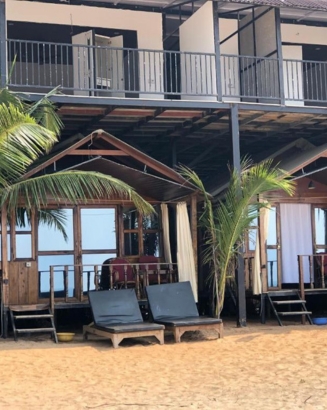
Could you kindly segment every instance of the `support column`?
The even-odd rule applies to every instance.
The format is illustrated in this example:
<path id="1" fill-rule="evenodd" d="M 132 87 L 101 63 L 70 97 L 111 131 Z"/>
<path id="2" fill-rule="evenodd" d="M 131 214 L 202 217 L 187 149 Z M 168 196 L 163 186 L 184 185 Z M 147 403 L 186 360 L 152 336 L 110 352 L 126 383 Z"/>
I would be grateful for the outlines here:
<path id="1" fill-rule="evenodd" d="M 282 45 L 281 30 L 281 26 L 280 9 L 276 8 L 275 11 L 276 36 L 278 66 L 279 90 L 280 97 L 280 101 L 281 105 L 285 105 L 285 96 L 284 79 L 283 62 Z"/>
<path id="2" fill-rule="evenodd" d="M 197 224 L 197 198 L 196 194 L 191 196 L 190 212 L 191 214 L 191 227 L 192 241 L 192 245 L 194 257 L 195 269 L 196 271 L 197 285 L 198 287 L 198 251 Z"/>
<path id="3" fill-rule="evenodd" d="M 212 2 L 213 12 L 213 23 L 214 39 L 215 57 L 216 79 L 217 100 L 222 102 L 222 93 L 221 70 L 221 55 L 220 50 L 219 27 L 219 22 L 218 5 L 218 1 L 214 1 Z"/>
<path id="4" fill-rule="evenodd" d="M 6 11 L 6 5 L 4 0 L 0 0 L 0 88 L 4 88 L 6 86 L 7 80 L 7 46 L 6 42 L 7 36 L 7 32 Z"/>
<path id="5" fill-rule="evenodd" d="M 238 258 L 238 268 L 236 273 L 237 293 L 237 327 L 246 327 L 246 302 L 245 281 L 244 260 L 241 254 Z M 237 171 L 240 175 L 241 169 L 240 144 L 240 140 L 238 112 L 238 105 L 234 104 L 231 105 L 230 122 L 232 138 L 233 160 L 233 166 Z"/>

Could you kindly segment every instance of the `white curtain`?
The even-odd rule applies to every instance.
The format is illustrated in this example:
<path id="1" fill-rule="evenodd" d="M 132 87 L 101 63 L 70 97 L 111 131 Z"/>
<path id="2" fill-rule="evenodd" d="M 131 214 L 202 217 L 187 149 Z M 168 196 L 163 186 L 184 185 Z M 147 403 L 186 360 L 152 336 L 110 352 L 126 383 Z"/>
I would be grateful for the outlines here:
<path id="1" fill-rule="evenodd" d="M 254 260 L 253 273 L 253 294 L 262 294 L 261 263 L 260 243 L 266 243 L 268 235 L 269 216 L 270 208 L 269 207 L 260 209 L 260 223 L 262 236 L 260 239 L 259 229 L 257 230 L 256 237 L 256 244 Z"/>
<path id="2" fill-rule="evenodd" d="M 177 203 L 177 258 L 178 266 L 179 282 L 190 281 L 196 303 L 197 301 L 197 288 L 196 273 L 191 234 L 190 225 L 187 209 L 187 206 L 185 202 Z"/>
<path id="3" fill-rule="evenodd" d="M 312 254 L 313 248 L 311 222 L 311 204 L 281 204 L 280 208 L 281 216 L 281 241 L 282 263 L 282 283 L 299 283 L 297 255 L 308 255 Z M 304 282 L 308 283 L 310 280 L 309 264 L 307 258 L 304 258 Z"/>
<path id="4" fill-rule="evenodd" d="M 162 227 L 163 231 L 163 247 L 165 262 L 168 263 L 172 263 L 171 252 L 170 242 L 169 233 L 169 221 L 168 208 L 167 204 L 161 204 Z"/>

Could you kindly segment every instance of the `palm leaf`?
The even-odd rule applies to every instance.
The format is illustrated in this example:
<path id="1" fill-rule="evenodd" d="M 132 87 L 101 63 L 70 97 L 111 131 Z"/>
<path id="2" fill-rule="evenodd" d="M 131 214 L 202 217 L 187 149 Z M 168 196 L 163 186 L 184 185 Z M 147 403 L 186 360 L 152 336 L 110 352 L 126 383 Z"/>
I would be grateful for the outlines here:
<path id="1" fill-rule="evenodd" d="M 57 113 L 55 105 L 50 99 L 50 97 L 58 93 L 59 87 L 57 87 L 51 91 L 38 101 L 32 105 L 28 105 L 25 113 L 35 118 L 36 122 L 48 130 L 52 131 L 55 135 L 59 135 L 63 127 L 63 123 Z"/>
<path id="2" fill-rule="evenodd" d="M 214 284 L 213 288 L 216 301 L 216 315 L 219 316 L 223 307 L 226 282 L 227 278 L 234 277 L 237 257 L 241 249 L 240 245 L 245 231 L 249 229 L 253 220 L 259 216 L 259 212 L 262 207 L 267 206 L 267 203 L 257 202 L 257 197 L 263 194 L 269 198 L 269 192 L 278 190 L 282 190 L 291 196 L 294 191 L 294 185 L 285 172 L 272 166 L 272 160 L 253 165 L 247 157 L 242 163 L 241 175 L 236 171 L 231 171 L 229 187 L 225 193 L 223 199 L 219 200 L 214 210 L 209 196 L 205 191 L 203 184 L 197 175 L 191 170 L 182 168 L 182 174 L 199 188 L 204 197 L 204 208 L 200 220 L 200 225 L 205 229 L 205 241 L 206 249 L 204 253 L 204 263 L 208 263 L 211 268 L 211 279 Z"/>
<path id="3" fill-rule="evenodd" d="M 45 128 L 38 125 L 35 120 L 30 116 L 21 112 L 21 109 L 11 104 L 0 104 L 0 183 L 3 187 L 5 184 L 1 178 L 6 179 L 8 182 L 15 178 L 19 178 L 29 165 L 30 165 L 42 154 L 50 149 L 57 140 L 55 134 Z"/>
<path id="4" fill-rule="evenodd" d="M 119 180 L 110 176 L 96 172 L 84 171 L 64 171 L 53 174 L 45 175 L 30 179 L 25 180 L 21 180 L 6 187 L 2 190 L 0 200 L 1 206 L 6 202 L 9 211 L 23 205 L 28 209 L 35 207 L 40 210 L 47 205 L 50 197 L 57 205 L 84 203 L 91 203 L 98 199 L 119 199 L 134 203 L 139 212 L 146 215 L 154 212 L 153 207 L 139 195 L 130 186 Z"/>

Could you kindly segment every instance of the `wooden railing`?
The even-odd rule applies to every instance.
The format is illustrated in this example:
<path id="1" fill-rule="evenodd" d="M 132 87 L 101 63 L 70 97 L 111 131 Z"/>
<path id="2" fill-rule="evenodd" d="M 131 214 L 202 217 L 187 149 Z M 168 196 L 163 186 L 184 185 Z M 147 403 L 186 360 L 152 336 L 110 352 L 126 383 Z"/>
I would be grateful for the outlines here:
<path id="1" fill-rule="evenodd" d="M 304 298 L 304 287 L 305 289 L 304 281 L 304 277 L 305 271 L 309 271 L 309 279 L 310 289 L 315 289 L 319 288 L 322 289 L 326 288 L 325 279 L 327 276 L 327 254 L 312 254 L 310 255 L 298 255 L 298 263 L 299 283 L 299 287 L 300 293 L 302 298 Z"/>
<path id="2" fill-rule="evenodd" d="M 50 266 L 49 286 L 50 286 L 50 305 L 53 309 L 56 300 L 55 279 L 56 275 L 63 275 L 63 291 L 64 297 L 62 299 L 66 302 L 73 300 L 83 301 L 86 298 L 84 293 L 93 290 L 98 290 L 102 289 L 101 284 L 101 273 L 106 269 L 109 274 L 108 289 L 114 289 L 134 287 L 137 295 L 138 299 L 145 298 L 144 287 L 153 283 L 158 284 L 176 282 L 178 281 L 177 264 L 157 263 L 151 263 L 147 264 L 145 263 L 117 264 L 113 263 L 109 264 L 93 265 L 54 265 Z M 69 287 L 71 284 L 74 289 L 79 289 L 79 294 L 72 297 L 69 294 Z M 69 273 L 74 272 L 74 284 L 69 283 Z M 86 289 L 83 288 L 84 276 L 86 273 Z M 79 282 L 77 287 L 75 282 L 77 277 L 79 277 Z M 91 276 L 93 276 L 93 287 L 91 284 Z"/>

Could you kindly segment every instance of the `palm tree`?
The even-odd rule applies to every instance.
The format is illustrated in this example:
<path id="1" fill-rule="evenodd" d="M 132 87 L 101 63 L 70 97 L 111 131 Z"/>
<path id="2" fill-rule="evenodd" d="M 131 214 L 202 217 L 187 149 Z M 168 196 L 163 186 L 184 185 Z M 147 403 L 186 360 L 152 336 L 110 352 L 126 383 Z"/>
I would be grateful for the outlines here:
<path id="1" fill-rule="evenodd" d="M 259 215 L 260 209 L 268 206 L 272 191 L 282 190 L 292 196 L 294 189 L 294 185 L 285 172 L 273 166 L 271 160 L 265 161 L 259 164 L 252 165 L 249 160 L 244 160 L 240 174 L 235 170 L 230 170 L 230 181 L 229 186 L 222 199 L 220 199 L 214 208 L 211 196 L 207 193 L 201 180 L 195 172 L 184 167 L 180 170 L 184 176 L 197 186 L 204 199 L 204 206 L 199 225 L 205 230 L 205 241 L 204 262 L 210 266 L 210 273 L 209 278 L 212 282 L 215 307 L 215 315 L 219 318 L 224 302 L 226 279 L 234 277 L 237 257 L 242 252 L 242 242 L 245 232 L 250 228 L 251 224 Z M 258 197 L 264 195 L 265 202 L 258 201 Z"/>
<path id="2" fill-rule="evenodd" d="M 63 125 L 55 110 L 54 106 L 49 99 L 56 89 L 36 103 L 30 104 L 23 101 L 16 95 L 6 89 L 0 89 L 0 206 L 6 205 L 9 214 L 15 211 L 18 224 L 23 224 L 25 214 L 29 217 L 31 209 L 36 209 L 42 221 L 54 225 L 64 233 L 64 221 L 60 210 L 43 210 L 50 195 L 59 205 L 67 203 L 87 203 L 95 199 L 104 198 L 118 198 L 133 202 L 138 210 L 145 215 L 153 212 L 153 207 L 140 196 L 127 184 L 113 177 L 96 172 L 74 171 L 70 170 L 29 178 L 23 178 L 26 172 L 38 158 L 50 151 L 54 144 L 58 142 L 58 138 Z"/>

